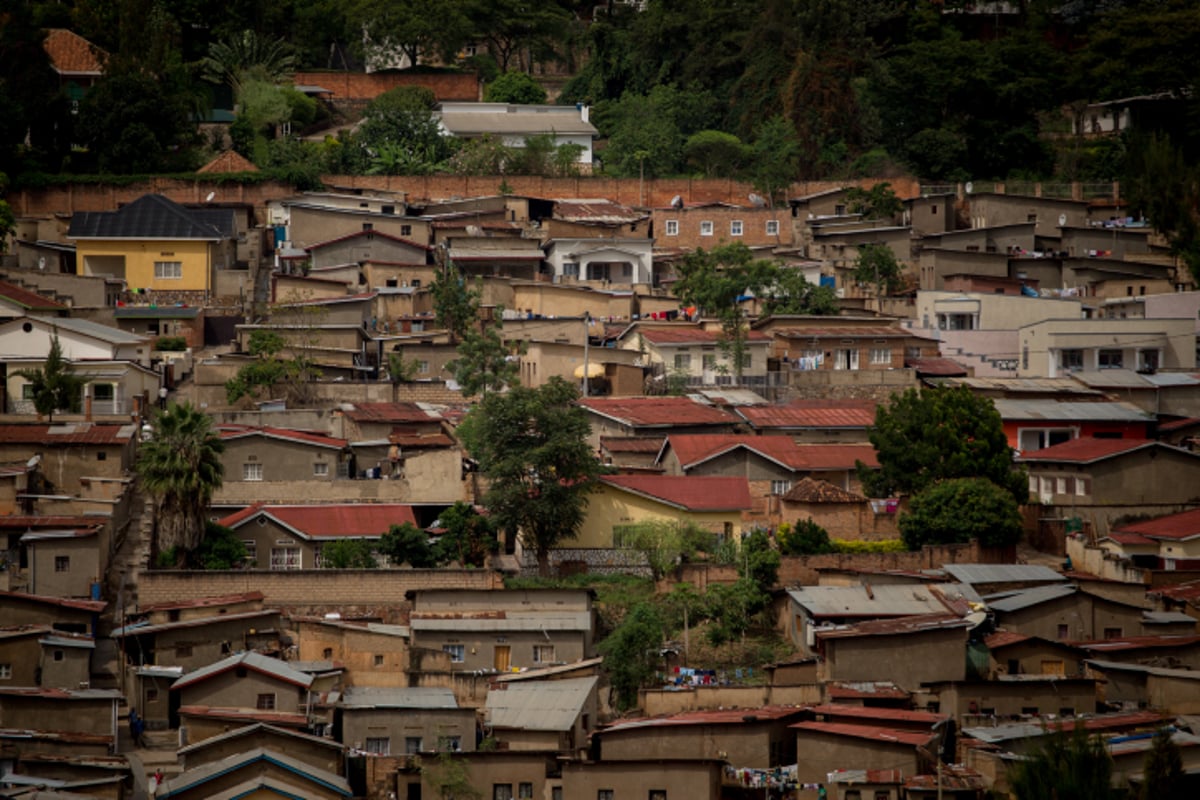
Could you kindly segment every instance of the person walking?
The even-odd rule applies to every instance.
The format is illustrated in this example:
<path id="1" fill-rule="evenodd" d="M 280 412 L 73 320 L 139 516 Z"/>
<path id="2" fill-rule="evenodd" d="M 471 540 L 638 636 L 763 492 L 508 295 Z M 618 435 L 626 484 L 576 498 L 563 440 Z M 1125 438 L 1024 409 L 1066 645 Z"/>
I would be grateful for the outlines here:
<path id="1" fill-rule="evenodd" d="M 165 410 L 167 407 L 168 389 L 164 384 L 158 391 L 158 401 L 160 409 Z"/>
<path id="2" fill-rule="evenodd" d="M 129 725 L 131 737 L 134 743 L 135 747 L 140 748 L 144 747 L 143 738 L 145 723 L 137 713 L 135 708 L 131 708 L 129 714 Z"/>

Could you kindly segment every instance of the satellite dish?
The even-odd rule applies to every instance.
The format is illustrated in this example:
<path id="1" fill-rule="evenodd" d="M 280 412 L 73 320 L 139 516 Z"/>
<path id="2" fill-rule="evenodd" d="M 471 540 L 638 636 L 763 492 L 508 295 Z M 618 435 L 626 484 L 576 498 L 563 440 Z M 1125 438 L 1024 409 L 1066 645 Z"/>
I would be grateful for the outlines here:
<path id="1" fill-rule="evenodd" d="M 670 202 L 671 207 L 677 209 L 682 209 L 684 205 L 681 195 L 675 195 Z"/>
<path id="2" fill-rule="evenodd" d="M 213 201 L 215 197 L 215 191 L 213 191 L 208 194 L 205 200 L 206 203 L 209 203 Z"/>
<path id="3" fill-rule="evenodd" d="M 966 616 L 964 619 L 968 624 L 970 629 L 976 628 L 987 620 L 987 613 L 983 611 L 974 611 Z"/>
<path id="4" fill-rule="evenodd" d="M 750 193 L 748 199 L 752 206 L 759 208 L 765 207 L 767 204 L 766 200 L 761 196 L 755 193 Z"/>
<path id="5" fill-rule="evenodd" d="M 965 184 L 965 192 L 970 195 L 973 191 L 973 183 L 969 181 Z"/>
<path id="6" fill-rule="evenodd" d="M 1059 215 L 1058 219 L 1058 223 L 1060 227 L 1066 226 L 1067 220 L 1067 215 L 1064 213 Z"/>

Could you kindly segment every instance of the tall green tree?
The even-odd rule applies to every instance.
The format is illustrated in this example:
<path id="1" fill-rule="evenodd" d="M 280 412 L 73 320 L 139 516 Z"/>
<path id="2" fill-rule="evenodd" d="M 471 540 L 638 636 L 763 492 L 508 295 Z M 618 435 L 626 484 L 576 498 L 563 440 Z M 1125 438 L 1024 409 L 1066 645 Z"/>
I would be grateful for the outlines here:
<path id="1" fill-rule="evenodd" d="M 1183 800 L 1187 796 L 1181 750 L 1174 741 L 1172 732 L 1167 726 L 1156 731 L 1151 748 L 1145 759 L 1142 785 L 1138 796 L 1140 800 Z"/>
<path id="2" fill-rule="evenodd" d="M 396 566 L 406 563 L 417 569 L 431 568 L 437 566 L 438 558 L 429 542 L 429 535 L 409 521 L 398 525 L 392 525 L 389 530 L 382 535 L 377 549 L 380 555 L 387 557 L 391 565 Z"/>
<path id="3" fill-rule="evenodd" d="M 737 381 L 741 382 L 747 358 L 748 325 L 741 301 L 745 296 L 762 294 L 765 288 L 774 284 L 778 279 L 778 269 L 773 261 L 755 258 L 753 252 L 742 243 L 736 242 L 706 251 L 698 249 L 684 256 L 679 268 L 679 278 L 673 290 L 684 304 L 698 306 L 704 314 L 713 316 L 720 321 L 722 333 L 720 345 L 731 365 Z"/>
<path id="4" fill-rule="evenodd" d="M 151 437 L 140 445 L 137 463 L 137 471 L 144 487 L 156 500 L 156 542 L 158 552 L 175 548 L 182 558 L 198 547 L 205 534 L 205 516 L 213 494 L 223 483 L 223 465 L 220 459 L 224 444 L 212 428 L 211 418 L 189 403 L 171 405 L 153 418 Z"/>
<path id="5" fill-rule="evenodd" d="M 846 192 L 845 197 L 848 210 L 853 214 L 859 214 L 868 219 L 881 219 L 890 220 L 900 214 L 903 209 L 903 202 L 896 195 L 889 182 L 881 182 L 873 185 L 868 189 L 857 186 L 850 187 Z"/>
<path id="6" fill-rule="evenodd" d="M 286 42 L 280 38 L 260 37 L 254 30 L 246 29 L 222 41 L 210 43 L 207 56 L 201 61 L 200 68 L 204 79 L 215 84 L 230 86 L 236 97 L 247 79 L 276 84 L 289 80 L 296 67 L 296 60 Z"/>
<path id="7" fill-rule="evenodd" d="M 35 409 L 39 415 L 47 416 L 52 422 L 55 411 L 79 412 L 86 380 L 71 373 L 71 367 L 64 357 L 58 336 L 56 331 L 52 336 L 50 349 L 41 368 L 33 370 L 20 370 L 16 374 L 29 382 Z"/>
<path id="8" fill-rule="evenodd" d="M 1131 204 L 1145 215 L 1157 230 L 1167 238 L 1173 254 L 1181 259 L 1195 277 L 1200 277 L 1200 223 L 1197 219 L 1197 209 L 1200 202 L 1200 172 L 1185 154 L 1166 134 L 1134 135 L 1129 144 L 1125 179 L 1122 185 Z"/>
<path id="9" fill-rule="evenodd" d="M 692 134 L 684 144 L 683 153 L 688 165 L 699 172 L 705 177 L 732 177 L 738 174 L 749 159 L 749 149 L 736 135 L 717 130 L 708 129 Z"/>
<path id="10" fill-rule="evenodd" d="M 502 74 L 485 87 L 484 101 L 489 102 L 523 104 L 544 104 L 547 100 L 546 90 L 529 73 L 517 71 L 510 71 Z"/>
<path id="11" fill-rule="evenodd" d="M 519 346 L 509 344 L 503 339 L 501 322 L 497 320 L 493 324 L 467 330 L 457 349 L 457 358 L 446 366 L 452 371 L 465 397 L 499 392 L 516 383 L 519 376 Z"/>
<path id="12" fill-rule="evenodd" d="M 458 49 L 465 43 L 470 32 L 470 22 L 465 13 L 463 0 L 354 0 L 349 7 L 349 16 L 352 23 L 361 29 L 379 55 L 388 51 L 395 51 L 405 56 L 411 66 L 417 66 L 423 58 L 452 62 Z"/>
<path id="13" fill-rule="evenodd" d="M 801 147 L 795 129 L 784 117 L 776 115 L 767 119 L 755 129 L 753 142 L 750 147 L 750 180 L 755 189 L 764 195 L 772 207 L 798 178 Z"/>
<path id="14" fill-rule="evenodd" d="M 764 289 L 765 295 L 761 298 L 763 315 L 835 315 L 840 311 L 836 293 L 833 288 L 809 283 L 800 270 L 780 267 L 773 283 Z"/>
<path id="15" fill-rule="evenodd" d="M 439 563 L 456 562 L 464 566 L 483 567 L 489 555 L 497 549 L 498 544 L 494 525 L 490 517 L 479 513 L 470 504 L 460 501 L 441 513 L 439 520 L 444 531 L 434 545 L 434 551 Z"/>
<path id="16" fill-rule="evenodd" d="M 894 292 L 902 283 L 901 266 L 891 248 L 884 244 L 864 244 L 858 248 L 858 255 L 852 275 L 857 283 L 874 286 L 880 297 Z"/>
<path id="17" fill-rule="evenodd" d="M 573 17 L 560 3 L 547 1 L 531 3 L 524 0 L 466 0 L 466 13 L 470 20 L 476 37 L 486 43 L 488 52 L 494 59 L 502 72 L 517 69 L 531 70 L 534 63 L 559 57 Z"/>
<path id="18" fill-rule="evenodd" d="M 637 706 L 639 689 L 652 681 L 661 662 L 661 649 L 664 641 L 663 622 L 657 609 L 649 603 L 640 603 L 633 607 L 619 626 L 598 647 L 605 660 L 605 668 L 616 696 L 614 705 L 621 711 Z"/>
<path id="19" fill-rule="evenodd" d="M 912 389 L 892 397 L 889 403 L 879 406 L 868 438 L 876 449 L 880 467 L 877 471 L 859 464 L 859 476 L 871 496 L 884 497 L 894 492 L 914 494 L 939 481 L 956 478 L 985 478 L 1006 489 L 1019 504 L 1028 500 L 1028 481 L 1023 470 L 1014 469 L 1012 449 L 1008 443 L 1000 416 L 989 398 L 977 396 L 965 387 L 916 390 Z"/>
<path id="20" fill-rule="evenodd" d="M 912 497 L 909 511 L 900 516 L 898 523 L 903 541 L 910 550 L 915 550 L 926 544 L 966 543 L 974 539 L 987 547 L 1005 547 L 1015 545 L 1020 538 L 1022 526 L 1018 505 L 1011 493 L 986 478 L 954 478 L 940 481 L 928 486 Z"/>
<path id="21" fill-rule="evenodd" d="M 1114 800 L 1118 795 L 1111 786 L 1113 764 L 1103 741 L 1099 736 L 1090 736 L 1079 724 L 1073 732 L 1060 731 L 1047 737 L 1045 744 L 1016 766 L 1010 776 L 1011 790 L 1018 800 Z"/>
<path id="22" fill-rule="evenodd" d="M 443 135 L 433 112 L 436 102 L 433 92 L 422 87 L 405 86 L 389 90 L 375 99 L 366 107 L 364 119 L 357 138 L 360 145 L 375 156 L 388 147 L 399 152 L 400 157 L 394 160 L 410 171 L 427 172 L 441 164 L 451 155 L 453 147 L 449 139 Z"/>
<path id="23" fill-rule="evenodd" d="M 517 386 L 505 393 L 489 392 L 473 407 L 459 429 L 460 437 L 489 485 L 482 501 L 499 528 L 519 537 L 524 548 L 535 553 L 541 575 L 549 574 L 549 551 L 559 542 L 576 536 L 584 520 L 587 500 L 602 470 L 589 445 L 590 425 L 585 411 L 577 404 L 579 389 L 556 376 L 537 389 Z"/>
<path id="24" fill-rule="evenodd" d="M 474 286 L 469 286 L 462 272 L 449 262 L 445 267 L 437 272 L 429 287 L 434 309 L 435 320 L 439 326 L 447 331 L 450 344 L 456 344 L 476 325 L 479 315 L 479 307 L 482 296 L 482 286 L 478 283 Z"/>

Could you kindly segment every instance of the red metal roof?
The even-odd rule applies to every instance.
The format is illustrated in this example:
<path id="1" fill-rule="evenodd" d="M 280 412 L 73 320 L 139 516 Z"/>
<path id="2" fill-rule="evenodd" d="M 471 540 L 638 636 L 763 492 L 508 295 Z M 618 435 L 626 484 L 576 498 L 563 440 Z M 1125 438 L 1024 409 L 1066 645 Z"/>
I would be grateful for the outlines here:
<path id="1" fill-rule="evenodd" d="M 1155 541 L 1139 534 L 1115 531 L 1102 538 L 1111 540 L 1124 545 L 1155 545 Z"/>
<path id="2" fill-rule="evenodd" d="M 1190 510 L 1145 521 L 1125 525 L 1109 537 L 1119 541 L 1115 536 L 1121 534 L 1133 534 L 1150 539 L 1186 540 L 1200 535 L 1200 509 Z"/>
<path id="3" fill-rule="evenodd" d="M 865 739 L 878 742 L 902 744 L 915 747 L 926 745 L 936 734 L 932 732 L 922 732 L 895 729 L 883 726 L 873 726 L 844 723 L 806 721 L 793 724 L 789 728 L 816 733 Z"/>
<path id="4" fill-rule="evenodd" d="M 314 539 L 339 538 L 375 538 L 388 531 L 392 525 L 417 524 L 411 504 L 362 504 L 280 505 L 256 504 L 220 520 L 219 525 L 232 528 L 241 525 L 261 513 L 305 538 Z"/>
<path id="5" fill-rule="evenodd" d="M 1065 462 L 1076 463 L 1089 463 L 1105 459 L 1157 443 L 1150 440 L 1140 439 L 1106 439 L 1081 437 L 1050 447 L 1034 451 L 1023 452 L 1019 459 L 1023 461 Z"/>
<path id="6" fill-rule="evenodd" d="M 751 509 L 752 503 L 748 481 L 743 477 L 639 475 L 611 475 L 600 478 L 603 482 L 623 490 L 645 496 L 685 510 L 701 512 L 706 511 L 737 511 Z"/>
<path id="7" fill-rule="evenodd" d="M 590 411 L 634 427 L 657 427 L 711 425 L 731 425 L 737 422 L 737 418 L 718 408 L 702 404 L 683 397 L 628 397 L 624 398 L 583 398 L 578 403 Z"/>
<path id="8" fill-rule="evenodd" d="M 36 530 L 41 529 L 67 529 L 96 528 L 102 526 L 105 520 L 94 517 L 57 515 L 9 515 L 0 517 L 0 529 Z"/>
<path id="9" fill-rule="evenodd" d="M 845 326 L 847 327 L 803 328 L 775 328 L 776 336 L 789 339 L 824 338 L 922 338 L 910 331 L 888 326 Z"/>
<path id="10" fill-rule="evenodd" d="M 826 694 L 829 699 L 890 699 L 903 700 L 911 697 L 911 693 L 891 682 L 883 681 L 872 682 L 834 682 L 826 685 Z"/>
<path id="11" fill-rule="evenodd" d="M 903 635 L 950 629 L 959 629 L 967 627 L 969 623 L 957 614 L 922 614 L 918 615 L 870 620 L 850 625 L 840 625 L 833 628 L 816 630 L 816 636 L 820 639 L 855 638 L 869 636 Z"/>
<path id="12" fill-rule="evenodd" d="M 9 591 L 0 591 L 0 600 L 5 598 L 68 608 L 96 613 L 103 611 L 107 605 L 106 601 L 77 600 L 51 596 L 38 595 Z"/>
<path id="13" fill-rule="evenodd" d="M 861 405 L 851 401 L 844 404 L 831 404 L 826 401 L 820 406 L 799 405 L 775 406 L 739 406 L 737 412 L 755 428 L 868 428 L 875 423 L 875 404 Z"/>
<path id="14" fill-rule="evenodd" d="M 34 310 L 66 310 L 68 306 L 6 281 L 0 280 L 0 295 L 10 301 L 27 309 Z"/>
<path id="15" fill-rule="evenodd" d="M 247 172 L 258 172 L 259 168 L 250 160 L 233 150 L 228 150 L 221 153 L 196 171 L 199 173 L 208 173 L 223 174 Z"/>
<path id="16" fill-rule="evenodd" d="M 218 431 L 221 439 L 228 440 L 243 438 L 251 436 L 262 436 L 327 447 L 342 449 L 347 446 L 347 440 L 333 437 L 309 431 L 265 426 L 259 427 L 239 425 L 220 425 Z"/>
<path id="17" fill-rule="evenodd" d="M 388 435 L 389 443 L 397 445 L 404 449 L 449 448 L 455 445 L 454 439 L 443 433 L 429 434 L 400 433 L 394 432 Z"/>
<path id="18" fill-rule="evenodd" d="M 984 644 L 990 649 L 997 649 L 1026 641 L 1034 637 L 1016 632 L 1001 630 L 985 637 Z"/>
<path id="19" fill-rule="evenodd" d="M 602 729 L 604 733 L 608 733 L 646 727 L 666 727 L 700 725 L 746 724 L 756 722 L 766 722 L 784 719 L 805 713 L 805 709 L 792 706 L 768 706 L 754 708 L 707 710 L 690 711 L 668 716 L 619 720 Z"/>
<path id="20" fill-rule="evenodd" d="M 1200 425 L 1200 417 L 1190 417 L 1163 423 L 1158 426 L 1159 433 L 1167 433 L 1194 426 Z"/>
<path id="21" fill-rule="evenodd" d="M 1144 635 L 1104 640 L 1078 641 L 1069 642 L 1072 645 L 1095 653 L 1114 652 L 1122 652 L 1134 650 L 1190 646 L 1200 643 L 1200 635 Z"/>
<path id="22" fill-rule="evenodd" d="M 1200 599 L 1200 581 L 1194 581 L 1173 586 L 1164 587 L 1154 590 L 1154 593 L 1173 600 L 1182 601 Z"/>
<path id="23" fill-rule="evenodd" d="M 834 772 L 829 773 L 829 783 L 862 784 L 866 783 L 873 784 L 898 784 L 904 782 L 903 769 L 869 769 L 865 770 L 859 769 L 840 769 Z"/>
<path id="24" fill-rule="evenodd" d="M 665 440 L 665 437 L 600 437 L 600 447 L 610 452 L 656 454 L 660 451 Z"/>
<path id="25" fill-rule="evenodd" d="M 858 459 L 871 466 L 879 466 L 874 449 L 871 445 L 797 445 L 790 437 L 725 434 L 678 434 L 669 437 L 668 443 L 685 469 L 739 448 L 747 449 L 794 471 L 853 469 Z"/>
<path id="26" fill-rule="evenodd" d="M 134 428 L 130 425 L 124 425 L 89 423 L 64 423 L 55 425 L 39 424 L 0 424 L 0 443 L 54 445 L 77 445 L 81 444 L 122 445 L 130 441 Z"/>
<path id="27" fill-rule="evenodd" d="M 946 358 L 913 358 L 905 360 L 905 366 L 914 369 L 918 375 L 944 377 L 963 377 L 968 375 L 968 370 L 962 365 L 952 359 Z"/>
<path id="28" fill-rule="evenodd" d="M 689 324 L 682 324 L 677 327 L 667 327 L 639 326 L 636 332 L 652 344 L 716 344 L 722 336 L 721 332 L 714 330 L 708 330 L 695 327 Z M 747 341 L 756 342 L 770 342 L 770 337 L 760 331 L 748 331 L 746 335 Z"/>
<path id="29" fill-rule="evenodd" d="M 399 424 L 421 422 L 436 422 L 440 418 L 422 408 L 417 403 L 399 402 L 375 402 L 371 403 L 356 403 L 353 408 L 344 412 L 347 419 L 360 423 L 374 423 Z"/>
<path id="30" fill-rule="evenodd" d="M 261 722 L 276 725 L 283 725 L 295 727 L 308 727 L 308 718 L 303 714 L 284 712 L 263 711 L 255 709 L 228 707 L 217 707 L 194 705 L 188 705 L 179 707 L 179 713 L 192 716 L 251 722 Z"/>
<path id="31" fill-rule="evenodd" d="M 948 719 L 948 715 L 922 711 L 899 709 L 868 707 L 839 704 L 824 704 L 811 707 L 812 713 L 833 717 L 839 717 L 855 719 L 869 719 L 927 723 L 931 726 Z"/>

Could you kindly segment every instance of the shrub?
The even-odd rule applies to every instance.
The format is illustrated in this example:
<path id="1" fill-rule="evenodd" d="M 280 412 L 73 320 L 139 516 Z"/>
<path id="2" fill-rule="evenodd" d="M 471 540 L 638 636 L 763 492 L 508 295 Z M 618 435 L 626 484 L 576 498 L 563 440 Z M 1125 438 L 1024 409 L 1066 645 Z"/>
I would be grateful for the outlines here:
<path id="1" fill-rule="evenodd" d="M 181 336 L 165 336 L 159 338 L 156 343 L 155 347 L 158 351 L 169 352 L 182 352 L 187 350 L 187 343 L 185 337 Z"/>
<path id="2" fill-rule="evenodd" d="M 861 553 L 882 553 L 905 552 L 907 548 L 902 540 L 865 541 L 847 540 L 833 540 L 834 552 L 854 554 Z"/>

